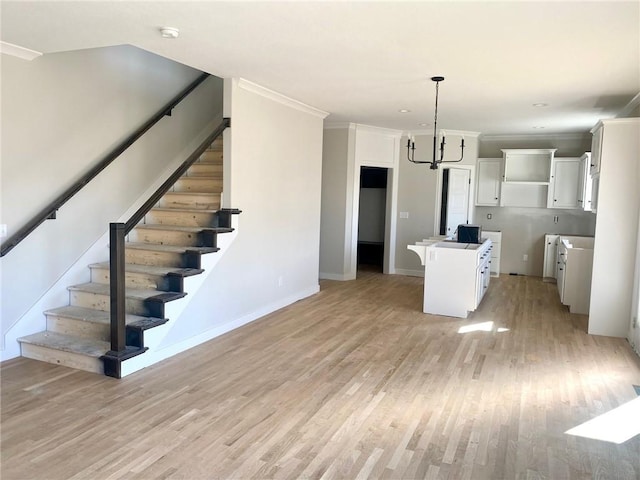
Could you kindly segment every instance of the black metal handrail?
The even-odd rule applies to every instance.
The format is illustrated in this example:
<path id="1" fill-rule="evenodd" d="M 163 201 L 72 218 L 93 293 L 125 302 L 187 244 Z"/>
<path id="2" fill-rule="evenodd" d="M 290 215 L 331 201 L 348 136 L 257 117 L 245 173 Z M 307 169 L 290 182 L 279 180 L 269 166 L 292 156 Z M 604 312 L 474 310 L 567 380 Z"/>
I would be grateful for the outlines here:
<path id="1" fill-rule="evenodd" d="M 163 107 L 152 117 L 118 145 L 80 179 L 71 186 L 31 219 L 25 226 L 20 229 L 0 246 L 0 258 L 10 251 L 47 219 L 56 219 L 56 213 L 61 207 L 126 150 L 137 140 L 165 116 L 170 116 L 173 109 L 200 84 L 209 77 L 209 73 L 203 73 L 194 81 Z"/>
<path id="2" fill-rule="evenodd" d="M 110 223 L 110 320 L 111 324 L 110 335 L 111 349 L 105 356 L 117 361 L 126 358 L 130 353 L 126 346 L 125 297 L 125 263 L 124 259 L 125 237 L 144 217 L 170 189 L 176 182 L 204 152 L 230 125 L 230 118 L 225 118 L 215 129 L 174 172 L 125 223 Z"/>

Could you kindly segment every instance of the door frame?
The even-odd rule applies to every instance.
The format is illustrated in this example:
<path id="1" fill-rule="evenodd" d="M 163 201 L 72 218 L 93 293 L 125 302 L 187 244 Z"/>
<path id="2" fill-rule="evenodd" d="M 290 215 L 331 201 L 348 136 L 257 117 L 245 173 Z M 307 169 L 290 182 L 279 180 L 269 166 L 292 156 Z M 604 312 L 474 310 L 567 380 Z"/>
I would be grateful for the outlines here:
<path id="1" fill-rule="evenodd" d="M 435 207 L 434 218 L 434 234 L 437 235 L 440 230 L 440 213 L 442 205 L 442 191 L 443 171 L 444 169 L 455 168 L 469 170 L 470 185 L 469 186 L 468 213 L 469 223 L 473 225 L 475 214 L 475 165 L 459 164 L 453 164 L 449 165 L 440 165 L 440 167 L 437 171 Z"/>

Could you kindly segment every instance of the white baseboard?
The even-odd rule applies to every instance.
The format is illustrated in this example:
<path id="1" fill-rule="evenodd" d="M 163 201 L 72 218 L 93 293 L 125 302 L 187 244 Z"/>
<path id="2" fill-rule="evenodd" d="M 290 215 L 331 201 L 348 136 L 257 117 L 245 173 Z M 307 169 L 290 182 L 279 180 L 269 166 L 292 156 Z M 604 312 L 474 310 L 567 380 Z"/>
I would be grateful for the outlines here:
<path id="1" fill-rule="evenodd" d="M 399 269 L 396 269 L 394 274 L 409 276 L 420 277 L 424 277 L 424 271 L 422 270 Z"/>
<path id="2" fill-rule="evenodd" d="M 129 375 L 147 367 L 213 339 L 230 331 L 252 322 L 302 299 L 306 298 L 319 292 L 319 285 L 314 286 L 300 291 L 292 295 L 285 297 L 274 302 L 246 315 L 210 329 L 195 336 L 156 351 L 150 350 L 138 356 L 126 361 L 122 365 L 122 377 Z"/>
<path id="3" fill-rule="evenodd" d="M 356 275 L 352 274 L 336 274 L 320 272 L 319 274 L 319 278 L 322 279 L 326 280 L 347 281 L 354 280 L 356 279 Z"/>

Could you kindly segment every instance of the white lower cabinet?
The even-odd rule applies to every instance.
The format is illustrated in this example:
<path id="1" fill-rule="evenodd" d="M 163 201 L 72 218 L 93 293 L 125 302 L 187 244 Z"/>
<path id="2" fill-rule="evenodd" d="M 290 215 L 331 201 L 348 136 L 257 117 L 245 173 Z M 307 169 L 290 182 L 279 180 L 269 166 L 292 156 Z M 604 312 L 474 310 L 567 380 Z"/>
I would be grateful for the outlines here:
<path id="1" fill-rule="evenodd" d="M 543 280 L 557 279 L 558 262 L 557 253 L 559 234 L 545 234 L 544 241 L 544 255 L 543 276 Z"/>
<path id="2" fill-rule="evenodd" d="M 594 241 L 593 237 L 565 236 L 560 236 L 558 240 L 558 263 L 557 286 L 561 302 L 569 307 L 570 313 L 588 314 L 590 299 Z"/>
<path id="3" fill-rule="evenodd" d="M 489 287 L 490 277 L 491 240 L 487 239 L 481 244 L 470 244 L 450 242 L 439 242 L 425 247 L 424 263 L 425 267 L 424 299 L 423 310 L 426 313 L 464 318 L 478 307 Z"/>
<path id="4" fill-rule="evenodd" d="M 498 277 L 500 273 L 500 266 L 502 235 L 501 231 L 482 231 L 482 237 L 490 239 L 492 242 L 491 252 L 490 267 L 490 272 L 491 276 Z"/>

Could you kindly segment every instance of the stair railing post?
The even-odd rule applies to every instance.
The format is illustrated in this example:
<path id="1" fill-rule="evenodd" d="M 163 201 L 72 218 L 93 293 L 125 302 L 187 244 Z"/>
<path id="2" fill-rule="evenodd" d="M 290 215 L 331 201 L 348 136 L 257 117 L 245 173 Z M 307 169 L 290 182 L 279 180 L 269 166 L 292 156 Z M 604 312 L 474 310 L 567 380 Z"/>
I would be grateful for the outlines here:
<path id="1" fill-rule="evenodd" d="M 110 339 L 112 352 L 123 352 L 126 348 L 125 302 L 125 223 L 110 223 Z"/>

